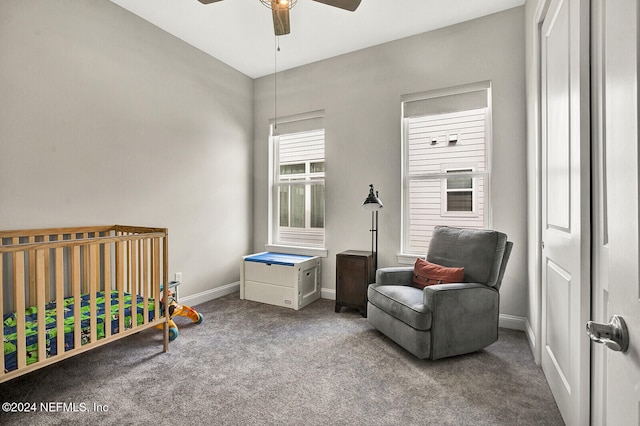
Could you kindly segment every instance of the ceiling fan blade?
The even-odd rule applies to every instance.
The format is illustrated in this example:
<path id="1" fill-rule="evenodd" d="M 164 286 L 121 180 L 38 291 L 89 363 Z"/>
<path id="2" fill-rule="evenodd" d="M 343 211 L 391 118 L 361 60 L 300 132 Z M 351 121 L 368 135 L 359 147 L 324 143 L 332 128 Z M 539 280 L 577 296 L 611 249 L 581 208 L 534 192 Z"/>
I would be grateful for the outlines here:
<path id="1" fill-rule="evenodd" d="M 197 0 L 201 3 L 206 5 L 207 4 L 214 3 L 222 0 Z"/>
<path id="2" fill-rule="evenodd" d="M 273 18 L 274 32 L 276 36 L 285 35 L 290 33 L 289 2 L 278 2 L 275 0 L 271 0 L 272 16 Z"/>
<path id="3" fill-rule="evenodd" d="M 361 3 L 361 0 L 312 0 L 314 1 L 346 10 L 351 11 L 355 11 Z"/>

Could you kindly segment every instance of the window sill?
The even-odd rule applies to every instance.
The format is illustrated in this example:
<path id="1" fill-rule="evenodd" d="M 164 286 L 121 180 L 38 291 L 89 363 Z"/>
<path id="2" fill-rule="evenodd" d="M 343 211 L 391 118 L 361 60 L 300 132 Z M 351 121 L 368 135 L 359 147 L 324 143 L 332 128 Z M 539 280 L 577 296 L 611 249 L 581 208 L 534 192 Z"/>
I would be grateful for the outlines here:
<path id="1" fill-rule="evenodd" d="M 302 255 L 311 256 L 316 256 L 325 258 L 328 257 L 328 249 L 323 248 L 292 246 L 273 244 L 265 244 L 265 250 L 272 252 L 278 252 L 282 253 Z"/>

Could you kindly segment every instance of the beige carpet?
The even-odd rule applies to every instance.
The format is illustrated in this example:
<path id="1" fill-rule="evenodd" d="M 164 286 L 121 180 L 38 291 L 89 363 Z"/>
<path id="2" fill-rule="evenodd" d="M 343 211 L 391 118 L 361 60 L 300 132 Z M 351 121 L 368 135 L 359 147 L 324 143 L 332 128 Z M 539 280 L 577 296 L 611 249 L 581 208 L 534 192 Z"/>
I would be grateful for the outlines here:
<path id="1" fill-rule="evenodd" d="M 355 311 L 334 312 L 334 301 L 320 300 L 299 311 L 241 300 L 237 293 L 197 306 L 205 318 L 201 325 L 192 324 L 188 318 L 177 318 L 180 336 L 171 343 L 169 353 L 161 353 L 161 330 L 149 330 L 0 385 L 0 402 L 35 403 L 36 413 L 0 413 L 0 424 L 40 425 L 53 424 L 145 424 L 166 425 L 195 424 L 248 425 L 555 425 L 564 424 L 541 370 L 533 360 L 523 332 L 501 329 L 499 341 L 481 352 L 433 362 L 416 359 L 375 330 Z M 41 402 L 56 412 L 44 412 Z"/>

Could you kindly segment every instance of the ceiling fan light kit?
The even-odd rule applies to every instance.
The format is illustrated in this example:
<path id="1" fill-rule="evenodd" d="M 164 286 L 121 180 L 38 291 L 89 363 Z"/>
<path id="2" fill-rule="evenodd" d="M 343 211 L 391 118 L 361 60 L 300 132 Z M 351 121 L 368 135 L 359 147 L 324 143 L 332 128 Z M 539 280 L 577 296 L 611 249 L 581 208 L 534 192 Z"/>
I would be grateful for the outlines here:
<path id="1" fill-rule="evenodd" d="M 297 3 L 297 0 L 260 0 L 261 3 L 267 7 L 273 9 L 283 9 L 287 8 L 290 9 L 294 7 Z"/>
<path id="2" fill-rule="evenodd" d="M 290 34 L 290 26 L 289 9 L 293 8 L 296 4 L 298 0 L 260 0 L 261 3 L 272 10 L 272 14 L 275 36 Z"/>
<path id="3" fill-rule="evenodd" d="M 285 35 L 290 33 L 290 25 L 289 10 L 295 6 L 298 0 L 258 0 L 264 5 L 272 10 L 272 16 L 275 36 Z M 349 11 L 355 11 L 361 3 L 361 0 L 311 0 L 313 1 L 338 8 Z M 203 4 L 208 4 L 217 2 L 222 0 L 197 0 Z"/>

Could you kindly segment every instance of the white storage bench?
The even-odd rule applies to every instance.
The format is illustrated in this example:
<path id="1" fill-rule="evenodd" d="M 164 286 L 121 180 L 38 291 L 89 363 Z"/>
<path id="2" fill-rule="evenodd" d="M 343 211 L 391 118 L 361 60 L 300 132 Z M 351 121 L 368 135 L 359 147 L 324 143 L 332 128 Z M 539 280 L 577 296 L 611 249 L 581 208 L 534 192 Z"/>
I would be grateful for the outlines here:
<path id="1" fill-rule="evenodd" d="M 242 257 L 240 280 L 240 298 L 284 307 L 298 310 L 319 298 L 321 293 L 321 261 L 319 257 L 267 252 Z"/>

